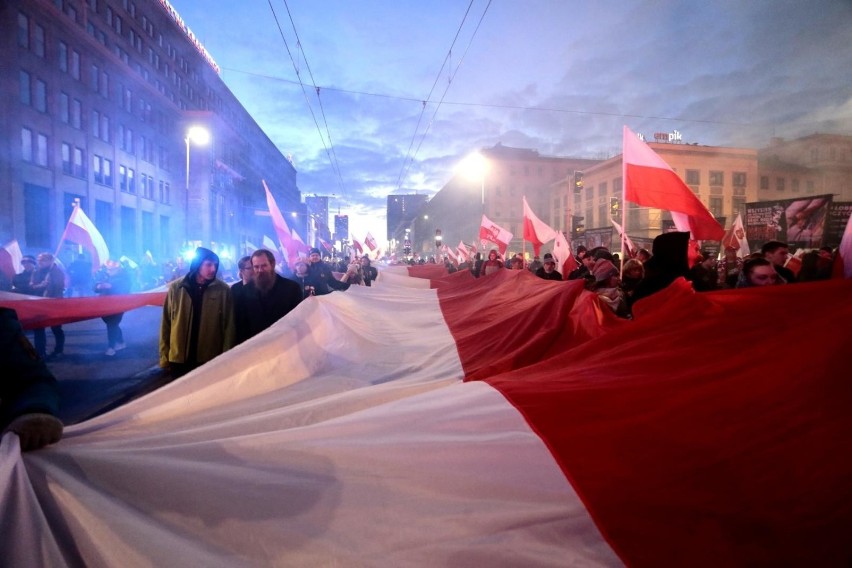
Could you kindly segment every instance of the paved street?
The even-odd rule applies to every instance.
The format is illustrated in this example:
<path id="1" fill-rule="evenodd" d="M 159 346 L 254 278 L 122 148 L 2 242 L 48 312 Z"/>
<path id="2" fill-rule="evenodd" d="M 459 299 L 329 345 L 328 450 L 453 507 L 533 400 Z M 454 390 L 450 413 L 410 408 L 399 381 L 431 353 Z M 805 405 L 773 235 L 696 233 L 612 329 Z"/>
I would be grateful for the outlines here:
<path id="1" fill-rule="evenodd" d="M 158 339 L 162 307 L 144 307 L 125 313 L 121 326 L 127 347 L 111 357 L 105 355 L 107 344 L 106 326 L 100 318 L 65 325 L 66 341 L 64 357 L 46 362 L 59 381 L 62 403 L 60 416 L 66 425 L 76 423 L 149 392 L 168 382 L 166 375 L 158 366 Z M 53 348 L 53 336 L 48 328 L 47 333 L 47 352 L 51 352 Z"/>

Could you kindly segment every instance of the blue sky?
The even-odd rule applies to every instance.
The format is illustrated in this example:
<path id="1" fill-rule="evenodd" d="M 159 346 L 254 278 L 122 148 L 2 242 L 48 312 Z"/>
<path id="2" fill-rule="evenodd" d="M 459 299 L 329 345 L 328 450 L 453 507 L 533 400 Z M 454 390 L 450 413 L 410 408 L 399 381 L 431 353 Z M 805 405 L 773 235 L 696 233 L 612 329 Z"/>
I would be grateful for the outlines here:
<path id="1" fill-rule="evenodd" d="M 453 176 L 453 168 L 468 153 L 497 143 L 535 149 L 544 155 L 596 158 L 619 154 L 622 125 L 647 135 L 678 129 L 686 142 L 753 147 L 766 146 L 771 136 L 794 137 L 820 131 L 852 135 L 852 2 L 845 0 L 670 1 L 666 0 L 430 0 L 247 0 L 239 3 L 202 0 L 170 0 L 173 5 L 220 66 L 223 80 L 282 152 L 293 157 L 298 173 L 298 185 L 304 194 L 335 195 L 330 207 L 350 214 L 351 234 L 360 240 L 367 231 L 384 238 L 386 196 L 391 193 L 436 192 Z M 307 84 L 307 102 L 298 78 Z M 319 101 L 312 85 L 320 86 Z"/>

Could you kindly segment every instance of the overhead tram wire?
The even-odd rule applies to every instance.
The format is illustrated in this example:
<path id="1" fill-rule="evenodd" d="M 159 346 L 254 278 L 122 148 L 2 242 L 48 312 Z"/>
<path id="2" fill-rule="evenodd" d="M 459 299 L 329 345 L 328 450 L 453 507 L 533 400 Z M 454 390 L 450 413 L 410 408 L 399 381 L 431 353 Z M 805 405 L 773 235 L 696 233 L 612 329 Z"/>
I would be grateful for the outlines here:
<path id="1" fill-rule="evenodd" d="M 489 0 L 475 28 L 454 72 L 452 72 L 447 85 L 438 103 L 427 127 L 420 140 L 420 142 L 412 157 L 408 167 L 412 164 L 421 147 L 431 127 L 449 89 L 468 52 L 490 6 L 492 0 Z M 405 177 L 407 177 L 408 169 L 406 169 Z"/>
<path id="2" fill-rule="evenodd" d="M 735 122 L 704 119 L 693 119 L 677 117 L 596 111 L 547 107 L 532 107 L 528 106 L 450 101 L 443 100 L 442 105 L 514 110 L 565 113 L 581 115 L 660 120 L 735 126 L 746 126 L 754 123 Z M 322 90 L 402 101 L 422 103 L 433 103 L 436 101 L 428 100 L 424 101 L 419 98 L 351 90 L 329 87 L 320 87 Z M 266 79 L 298 85 L 298 82 L 283 78 L 232 68 L 222 67 L 223 70 Z"/>
<path id="3" fill-rule="evenodd" d="M 297 65 L 281 27 L 273 6 L 271 0 L 268 0 L 269 6 L 283 42 L 296 74 L 299 79 L 298 83 L 301 88 L 309 110 L 316 127 L 327 156 L 333 168 L 337 174 L 339 183 L 342 191 L 344 191 L 340 174 L 339 168 L 335 168 L 335 163 L 332 157 L 325 139 L 312 107 L 306 91 L 304 82 L 302 82 L 300 73 Z"/>
<path id="4" fill-rule="evenodd" d="M 318 102 L 325 127 L 328 140 L 334 162 L 332 165 L 336 172 L 338 177 L 340 187 L 344 198 L 347 198 L 346 189 L 343 180 L 339 161 L 337 158 L 329 127 L 320 92 L 320 87 L 317 86 L 305 53 L 288 4 L 287 0 L 282 0 L 287 11 L 295 37 L 300 48 L 305 65 L 316 93 Z"/>
<path id="5" fill-rule="evenodd" d="M 447 64 L 451 57 L 452 51 L 470 12 L 474 0 L 471 0 L 455 34 L 454 38 L 442 64 L 437 74 L 434 82 L 426 99 L 421 101 L 422 105 L 418 120 L 405 156 L 398 175 L 397 186 L 397 191 L 401 190 L 402 182 L 408 170 L 409 159 L 413 159 L 411 152 L 425 112 L 427 103 L 431 99 L 433 94 Z"/>

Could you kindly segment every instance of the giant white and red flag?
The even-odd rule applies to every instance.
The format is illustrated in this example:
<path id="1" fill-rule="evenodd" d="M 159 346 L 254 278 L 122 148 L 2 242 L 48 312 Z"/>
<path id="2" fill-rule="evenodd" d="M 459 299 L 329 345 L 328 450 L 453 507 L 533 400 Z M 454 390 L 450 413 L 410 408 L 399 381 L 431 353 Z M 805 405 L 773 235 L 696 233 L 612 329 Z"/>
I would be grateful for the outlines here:
<path id="1" fill-rule="evenodd" d="M 579 267 L 579 266 L 573 253 L 569 242 L 562 231 L 557 231 L 555 239 L 552 253 L 557 262 L 557 268 L 565 281 L 572 272 Z"/>
<path id="2" fill-rule="evenodd" d="M 126 404 L 67 428 L 59 444 L 21 455 L 16 435 L 7 432 L 0 443 L 0 536 L 5 566 L 104 565 L 339 565 L 437 565 L 574 566 L 669 566 L 768 565 L 843 566 L 850 556 L 852 459 L 844 458 L 852 442 L 852 392 L 842 371 L 848 364 L 848 336 L 839 332 L 852 319 L 852 280 L 843 279 L 767 289 L 748 288 L 698 296 L 684 279 L 633 305 L 634 320 L 619 319 L 581 282 L 547 282 L 523 270 L 503 270 L 485 280 L 430 265 L 385 268 L 374 285 L 307 299 L 270 328 L 183 377 Z M 815 357 L 757 357 L 738 346 L 752 344 L 764 329 L 773 329 L 764 342 L 794 345 Z M 23 299 L 28 320 L 43 328 L 45 310 L 110 298 Z M 730 355 L 724 358 L 706 358 L 708 344 Z M 808 310 L 777 310 L 777 306 L 808 305 Z"/>
<path id="3" fill-rule="evenodd" d="M 10 280 L 17 274 L 23 271 L 21 264 L 22 254 L 18 241 L 14 239 L 0 248 L 0 271 Z"/>
<path id="4" fill-rule="evenodd" d="M 538 218 L 529 206 L 525 196 L 523 198 L 523 236 L 524 240 L 532 243 L 535 257 L 539 255 L 542 245 L 556 238 L 556 231 Z"/>
<path id="5" fill-rule="evenodd" d="M 705 206 L 685 183 L 659 155 L 626 126 L 623 127 L 623 165 L 624 195 L 626 200 L 641 205 L 670 211 L 676 227 L 680 232 L 691 232 L 693 240 L 720 240 L 726 232 Z"/>
<path id="6" fill-rule="evenodd" d="M 731 229 L 727 231 L 722 240 L 721 245 L 723 250 L 728 247 L 734 248 L 737 252 L 737 256 L 742 258 L 750 254 L 750 248 L 748 244 L 747 237 L 742 219 L 742 215 L 738 214 L 732 225 Z"/>
<path id="7" fill-rule="evenodd" d="M 109 258 L 109 250 L 101 234 L 79 205 L 75 205 L 65 229 L 60 239 L 60 248 L 64 239 L 73 242 L 83 247 L 91 256 L 93 271 L 97 271 Z"/>
<path id="8" fill-rule="evenodd" d="M 480 228 L 479 239 L 493 243 L 497 245 L 501 255 L 505 254 L 509 243 L 513 237 L 512 233 L 489 219 L 483 214 Z"/>

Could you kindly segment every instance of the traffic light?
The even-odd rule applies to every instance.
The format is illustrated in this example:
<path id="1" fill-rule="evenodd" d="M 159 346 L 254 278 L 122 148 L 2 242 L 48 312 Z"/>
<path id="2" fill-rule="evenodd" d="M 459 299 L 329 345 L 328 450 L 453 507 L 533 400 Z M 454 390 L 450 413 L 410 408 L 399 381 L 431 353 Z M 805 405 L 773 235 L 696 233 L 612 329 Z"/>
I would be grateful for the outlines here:
<path id="1" fill-rule="evenodd" d="M 618 197 L 610 197 L 610 215 L 613 220 L 620 221 L 620 214 L 621 210 L 620 205 L 620 201 Z"/>
<path id="2" fill-rule="evenodd" d="M 442 245 L 442 234 L 440 229 L 436 229 L 435 234 L 435 244 L 436 248 L 440 249 Z"/>
<path id="3" fill-rule="evenodd" d="M 575 192 L 580 192 L 583 188 L 583 171 L 574 170 L 574 188 Z"/>
<path id="4" fill-rule="evenodd" d="M 585 231 L 585 227 L 583 223 L 585 217 L 581 216 L 572 216 L 572 234 L 575 239 L 583 235 Z"/>

